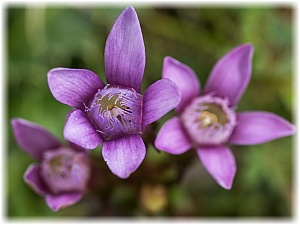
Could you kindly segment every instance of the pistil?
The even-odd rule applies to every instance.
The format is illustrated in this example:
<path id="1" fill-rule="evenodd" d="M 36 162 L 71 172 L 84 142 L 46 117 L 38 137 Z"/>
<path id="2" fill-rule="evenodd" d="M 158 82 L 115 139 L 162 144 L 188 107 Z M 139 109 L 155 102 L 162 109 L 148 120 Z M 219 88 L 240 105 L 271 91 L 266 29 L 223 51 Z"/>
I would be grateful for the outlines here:
<path id="1" fill-rule="evenodd" d="M 217 121 L 218 123 L 218 119 L 216 115 L 207 111 L 203 111 L 202 114 L 201 112 L 198 118 L 199 123 L 200 121 L 200 125 L 201 129 L 203 129 L 212 125 L 216 123 Z"/>

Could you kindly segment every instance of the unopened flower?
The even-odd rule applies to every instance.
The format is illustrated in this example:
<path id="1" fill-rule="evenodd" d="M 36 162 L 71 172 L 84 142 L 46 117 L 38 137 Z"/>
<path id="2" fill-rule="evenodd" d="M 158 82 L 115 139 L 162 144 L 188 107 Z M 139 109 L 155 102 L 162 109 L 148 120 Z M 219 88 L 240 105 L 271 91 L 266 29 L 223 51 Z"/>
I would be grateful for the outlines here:
<path id="1" fill-rule="evenodd" d="M 140 201 L 143 208 L 144 208 L 150 213 L 154 214 L 162 212 L 167 206 L 168 204 L 167 192 L 166 187 L 160 184 L 154 185 L 146 184 L 141 187 L 140 196 Z"/>
<path id="2" fill-rule="evenodd" d="M 236 113 L 235 108 L 248 84 L 251 76 L 251 65 L 253 53 L 253 47 L 250 43 L 236 47 L 220 59 L 214 67 L 208 79 L 205 89 L 201 91 L 199 82 L 196 75 L 191 68 L 170 57 L 164 58 L 163 74 L 163 78 L 168 78 L 174 81 L 181 91 L 182 98 L 176 109 L 178 116 L 172 118 L 163 125 L 155 141 L 156 148 L 171 154 L 182 154 L 191 148 L 195 148 L 198 155 L 204 166 L 219 185 L 226 189 L 231 189 L 232 184 L 236 171 L 236 164 L 235 159 L 231 151 L 227 145 L 251 145 L 263 143 L 278 138 L 291 135 L 295 133 L 295 127 L 287 121 L 279 116 L 269 112 L 253 111 Z"/>
<path id="3" fill-rule="evenodd" d="M 83 196 L 88 184 L 90 176 L 90 162 L 86 151 L 70 143 L 70 146 L 62 146 L 58 139 L 42 127 L 38 125 L 22 119 L 16 118 L 11 121 L 16 140 L 20 147 L 37 160 L 38 162 L 30 165 L 24 175 L 24 180 L 35 192 L 44 197 L 47 204 L 53 211 L 57 211 L 70 205 L 77 203 Z"/>
<path id="4" fill-rule="evenodd" d="M 119 16 L 112 28 L 106 42 L 105 51 L 105 64 L 106 78 L 108 84 L 104 85 L 100 78 L 94 73 L 88 70 L 82 69 L 72 69 L 60 68 L 52 69 L 48 74 L 48 83 L 53 96 L 59 101 L 75 108 L 69 117 L 64 128 L 64 137 L 68 140 L 87 149 L 94 149 L 103 142 L 102 151 L 102 155 L 108 166 L 113 173 L 121 178 L 126 178 L 139 167 L 145 156 L 146 150 L 145 145 L 141 137 L 144 127 L 160 118 L 177 105 L 180 100 L 180 94 L 176 85 L 168 79 L 162 79 L 154 83 L 145 92 L 143 96 L 140 91 L 145 64 L 145 49 L 141 30 L 138 18 L 135 10 L 131 7 L 127 7 Z"/>

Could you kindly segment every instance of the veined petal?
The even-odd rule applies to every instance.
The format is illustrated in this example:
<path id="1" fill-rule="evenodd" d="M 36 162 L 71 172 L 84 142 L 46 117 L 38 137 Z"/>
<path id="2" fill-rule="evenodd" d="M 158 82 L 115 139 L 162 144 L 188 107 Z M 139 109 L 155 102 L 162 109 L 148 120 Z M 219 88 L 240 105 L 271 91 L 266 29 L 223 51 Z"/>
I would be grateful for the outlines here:
<path id="1" fill-rule="evenodd" d="M 192 143 L 187 135 L 184 130 L 178 117 L 173 117 L 164 124 L 160 130 L 155 140 L 155 147 L 160 150 L 176 155 L 184 153 L 192 147 Z"/>
<path id="2" fill-rule="evenodd" d="M 52 211 L 56 212 L 66 207 L 74 204 L 81 200 L 82 196 L 83 198 L 83 193 L 77 192 L 73 193 L 66 193 L 58 195 L 47 195 L 45 199 L 47 204 Z"/>
<path id="3" fill-rule="evenodd" d="M 40 175 L 40 166 L 35 164 L 31 164 L 27 169 L 24 175 L 24 179 L 27 184 L 37 193 L 42 196 L 50 192 L 44 183 Z"/>
<path id="4" fill-rule="evenodd" d="M 228 147 L 219 145 L 220 146 L 201 146 L 197 148 L 197 153 L 203 165 L 209 173 L 221 187 L 228 190 L 231 189 L 232 184 L 236 173 L 236 164 L 235 159 L 231 151 Z"/>
<path id="5" fill-rule="evenodd" d="M 220 59 L 215 65 L 210 75 L 206 84 L 204 92 L 206 93 L 215 93 L 218 97 L 228 98 L 230 102 L 230 106 L 234 106 L 237 104 L 248 85 L 251 76 L 252 66 L 253 47 L 250 43 L 236 47 Z"/>
<path id="6" fill-rule="evenodd" d="M 128 135 L 120 138 L 114 139 L 103 143 L 102 152 L 103 157 L 112 173 L 119 177 L 124 179 L 129 177 L 131 173 L 133 173 L 139 166 L 142 162 L 145 156 L 146 152 L 145 145 L 140 135 Z"/>
<path id="7" fill-rule="evenodd" d="M 162 79 L 157 81 L 147 88 L 144 94 L 143 99 L 143 109 L 142 128 L 149 124 L 157 120 L 163 116 L 171 110 L 177 106 L 180 101 L 181 97 L 180 93 L 178 88 L 174 82 L 168 79 Z"/>
<path id="8" fill-rule="evenodd" d="M 102 140 L 100 136 L 97 132 L 96 129 L 90 121 L 86 113 L 80 110 L 74 110 L 70 115 L 65 125 L 64 130 L 64 135 L 65 139 L 69 141 L 86 149 L 95 149 L 97 146 L 101 144 Z"/>
<path id="9" fill-rule="evenodd" d="M 59 148 L 61 145 L 60 141 L 48 131 L 44 128 L 36 124 L 20 118 L 16 118 L 11 120 L 11 122 L 16 140 L 20 147 L 26 151 L 29 154 L 38 160 L 41 160 L 43 154 L 46 150 L 55 149 Z"/>
<path id="10" fill-rule="evenodd" d="M 92 99 L 95 94 L 97 93 L 98 89 L 103 89 L 104 85 L 100 78 L 96 74 L 91 71 L 83 69 L 74 69 L 60 68 L 56 68 L 48 71 L 48 84 L 51 92 L 55 99 L 56 99 L 60 102 L 79 109 L 84 109 L 84 103 L 88 104 L 88 101 Z"/>
<path id="11" fill-rule="evenodd" d="M 256 111 L 254 112 L 245 112 L 237 114 L 237 125 L 234 130 L 228 142 L 232 144 L 241 145 L 250 145 L 259 144 L 282 137 L 287 136 L 293 135 L 296 130 L 295 126 L 294 126 L 287 121 L 281 117 L 275 114 L 267 112 L 262 112 Z"/>
<path id="12" fill-rule="evenodd" d="M 145 50 L 142 33 L 139 21 L 136 13 L 132 6 L 130 6 L 123 10 L 123 11 L 115 22 L 107 39 L 105 49 L 105 66 L 107 82 L 110 84 L 119 85 L 125 87 L 130 87 L 134 89 L 140 93 L 140 89 L 144 71 L 145 63 Z"/>
<path id="13" fill-rule="evenodd" d="M 177 111 L 181 112 L 193 99 L 194 98 L 198 96 L 200 92 L 200 83 L 198 78 L 192 69 L 186 65 L 180 62 L 173 58 L 168 56 L 169 57 L 165 57 L 163 67 L 162 77 L 167 78 L 173 81 L 178 87 L 181 92 L 181 100 L 177 107 L 176 108 Z"/>

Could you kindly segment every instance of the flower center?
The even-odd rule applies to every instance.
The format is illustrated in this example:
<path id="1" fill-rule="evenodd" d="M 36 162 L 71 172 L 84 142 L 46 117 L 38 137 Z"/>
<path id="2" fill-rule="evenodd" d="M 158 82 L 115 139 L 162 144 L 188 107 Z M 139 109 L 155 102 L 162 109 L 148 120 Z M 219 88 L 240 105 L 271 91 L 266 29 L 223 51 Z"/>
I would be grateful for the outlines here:
<path id="1" fill-rule="evenodd" d="M 98 91 L 93 100 L 89 108 L 86 109 L 90 119 L 97 128 L 97 130 L 104 139 L 107 140 L 113 139 L 124 135 L 131 134 L 141 133 L 142 105 L 142 95 L 138 93 L 133 89 L 125 88 L 121 88 L 117 86 L 112 86 L 108 84 L 105 88 Z"/>
<path id="2" fill-rule="evenodd" d="M 217 122 L 218 122 L 218 120 L 217 116 L 207 111 L 204 111 L 199 115 L 198 120 L 202 129 L 203 129 Z"/>
<path id="3" fill-rule="evenodd" d="M 189 134 L 196 144 L 210 144 L 220 144 L 226 142 L 230 136 L 236 123 L 236 117 L 235 113 L 228 105 L 228 101 L 224 99 L 218 97 L 214 97 L 210 95 L 206 95 L 197 98 L 185 109 L 181 116 L 182 121 L 186 130 Z"/>
<path id="4" fill-rule="evenodd" d="M 64 192 L 79 191 L 83 191 L 87 184 L 88 180 L 90 176 L 90 171 L 87 154 L 79 153 L 67 148 L 59 148 L 61 149 L 52 150 L 45 152 L 43 158 L 41 165 L 41 174 L 42 178 L 52 192 L 56 194 Z"/>

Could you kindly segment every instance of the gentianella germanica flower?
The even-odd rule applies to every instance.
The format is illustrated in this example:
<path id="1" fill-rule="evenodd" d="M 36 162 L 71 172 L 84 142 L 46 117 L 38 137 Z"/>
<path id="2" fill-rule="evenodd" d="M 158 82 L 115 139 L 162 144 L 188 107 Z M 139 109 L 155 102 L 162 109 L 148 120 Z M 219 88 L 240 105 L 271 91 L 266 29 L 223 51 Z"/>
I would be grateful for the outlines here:
<path id="1" fill-rule="evenodd" d="M 56 137 L 51 134 L 44 128 L 38 125 L 23 119 L 15 118 L 11 122 L 15 138 L 20 147 L 38 161 L 29 166 L 24 175 L 25 182 L 38 194 L 45 197 L 45 200 L 47 204 L 52 211 L 57 211 L 68 206 L 76 203 L 81 200 L 88 186 L 91 173 L 90 160 L 86 150 L 79 147 L 71 143 L 67 146 L 63 146 Z"/>
<path id="2" fill-rule="evenodd" d="M 55 68 L 48 72 L 48 82 L 50 90 L 57 100 L 74 108 L 68 119 L 64 128 L 64 137 L 68 140 L 87 149 L 94 149 L 103 142 L 102 151 L 102 155 L 111 171 L 120 178 L 126 178 L 139 167 L 145 156 L 146 152 L 145 145 L 141 137 L 141 135 L 145 126 L 155 121 L 164 115 L 176 106 L 180 100 L 180 93 L 175 83 L 167 79 L 163 79 L 159 80 L 147 88 L 143 95 L 141 93 L 141 84 L 143 76 L 145 64 L 145 49 L 140 24 L 136 13 L 133 7 L 129 6 L 121 13 L 115 22 L 106 41 L 105 52 L 105 69 L 107 82 L 106 86 L 97 75 L 91 71 L 83 69 L 77 69 Z"/>
<path id="3" fill-rule="evenodd" d="M 235 159 L 228 145 L 253 145 L 262 143 L 282 137 L 291 135 L 295 133 L 295 127 L 287 121 L 279 116 L 269 112 L 256 111 L 242 112 L 235 112 L 236 106 L 248 85 L 251 75 L 252 66 L 253 46 L 250 44 L 244 44 L 233 49 L 219 60 L 215 65 L 210 75 L 203 91 L 200 90 L 200 83 L 196 75 L 192 69 L 186 65 L 170 57 L 164 58 L 163 73 L 163 78 L 167 78 L 175 82 L 181 91 L 181 100 L 176 109 L 178 115 L 172 118 L 165 123 L 158 134 L 155 141 L 155 145 L 157 149 L 173 154 L 181 154 L 194 147 L 203 165 L 219 185 L 225 189 L 231 189 L 236 172 L 236 164 Z"/>

